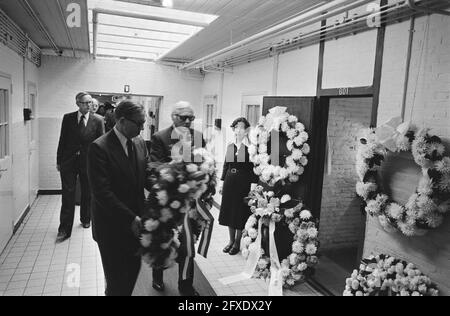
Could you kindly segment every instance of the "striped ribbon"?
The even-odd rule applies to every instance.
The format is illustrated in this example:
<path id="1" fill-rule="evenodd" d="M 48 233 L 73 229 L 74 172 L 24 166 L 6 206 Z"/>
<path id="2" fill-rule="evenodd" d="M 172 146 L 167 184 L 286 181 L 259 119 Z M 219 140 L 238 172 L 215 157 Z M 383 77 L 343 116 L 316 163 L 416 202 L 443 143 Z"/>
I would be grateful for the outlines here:
<path id="1" fill-rule="evenodd" d="M 198 248 L 198 253 L 206 259 L 212 235 L 214 219 L 210 211 L 212 207 L 207 203 L 201 200 L 197 200 L 197 210 L 201 217 L 205 220 L 206 224 L 203 229 L 201 233 L 202 236 Z"/>

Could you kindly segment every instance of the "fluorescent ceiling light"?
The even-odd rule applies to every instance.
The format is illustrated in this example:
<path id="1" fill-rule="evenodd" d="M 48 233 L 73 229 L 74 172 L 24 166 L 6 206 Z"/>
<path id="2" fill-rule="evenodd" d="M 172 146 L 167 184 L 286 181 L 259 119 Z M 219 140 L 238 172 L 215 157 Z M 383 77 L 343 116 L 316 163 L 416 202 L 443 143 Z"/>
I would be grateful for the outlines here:
<path id="1" fill-rule="evenodd" d="M 93 10 L 97 11 L 97 54 L 104 55 L 115 55 L 125 57 L 128 51 L 132 57 L 141 59 L 147 57 L 152 60 L 159 59 L 197 33 L 203 29 L 202 25 L 207 25 L 215 20 L 218 16 L 152 6 L 109 0 L 88 0 L 88 8 L 89 30 L 91 46 L 91 53 L 93 53 Z"/>

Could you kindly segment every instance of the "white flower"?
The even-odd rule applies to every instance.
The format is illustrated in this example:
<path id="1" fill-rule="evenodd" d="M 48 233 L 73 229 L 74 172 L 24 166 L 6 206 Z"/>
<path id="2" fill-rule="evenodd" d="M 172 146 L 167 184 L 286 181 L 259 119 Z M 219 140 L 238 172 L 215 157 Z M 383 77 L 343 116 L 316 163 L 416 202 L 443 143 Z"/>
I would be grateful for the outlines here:
<path id="1" fill-rule="evenodd" d="M 248 151 L 249 151 L 249 155 L 252 156 L 256 155 L 257 153 L 257 149 L 255 145 L 250 145 Z"/>
<path id="2" fill-rule="evenodd" d="M 310 255 L 312 255 L 316 254 L 317 250 L 317 247 L 313 244 L 309 243 L 311 244 L 307 244 L 305 248 L 305 252 Z"/>
<path id="3" fill-rule="evenodd" d="M 295 129 L 299 130 L 301 132 L 305 130 L 305 127 L 302 123 L 298 122 L 297 122 L 295 126 Z"/>
<path id="4" fill-rule="evenodd" d="M 303 131 L 304 132 L 301 132 L 299 136 L 302 140 L 302 143 L 306 142 L 309 138 L 309 136 L 307 132 Z"/>
<path id="5" fill-rule="evenodd" d="M 193 173 L 198 171 L 198 166 L 195 164 L 189 164 L 186 166 L 186 170 L 190 173 Z"/>
<path id="6" fill-rule="evenodd" d="M 181 193 L 185 193 L 189 191 L 190 190 L 190 186 L 187 184 L 183 184 L 179 186 L 178 191 Z"/>
<path id="7" fill-rule="evenodd" d="M 163 206 L 165 206 L 167 204 L 168 200 L 168 196 L 166 191 L 164 190 L 157 192 L 157 199 L 159 200 L 159 204 Z"/>
<path id="8" fill-rule="evenodd" d="M 181 203 L 179 201 L 175 200 L 176 201 L 173 201 L 170 205 L 171 208 L 175 209 L 179 209 L 181 207 Z"/>
<path id="9" fill-rule="evenodd" d="M 260 259 L 258 262 L 258 268 L 263 269 L 265 269 L 267 267 L 268 263 L 265 259 Z"/>
<path id="10" fill-rule="evenodd" d="M 258 231 L 256 229 L 252 228 L 248 231 L 248 233 L 249 237 L 253 239 L 256 239 L 258 235 Z"/>
<path id="11" fill-rule="evenodd" d="M 294 216 L 294 209 L 286 209 L 284 213 L 284 214 L 286 217 L 287 218 L 293 218 Z"/>
<path id="12" fill-rule="evenodd" d="M 310 153 L 310 146 L 306 143 L 304 143 L 302 147 L 302 150 L 303 154 L 307 155 L 308 154 Z"/>
<path id="13" fill-rule="evenodd" d="M 249 217 L 245 226 L 245 230 L 247 230 L 247 231 L 252 228 L 256 225 L 258 221 L 254 215 L 253 215 Z"/>
<path id="14" fill-rule="evenodd" d="M 300 163 L 304 166 L 306 166 L 308 163 L 308 159 L 304 156 L 300 158 Z"/>
<path id="15" fill-rule="evenodd" d="M 248 237 L 243 238 L 243 243 L 244 247 L 249 248 L 247 247 L 251 244 L 252 240 L 251 237 L 247 236 Z"/>
<path id="16" fill-rule="evenodd" d="M 310 238 L 316 238 L 318 236 L 318 232 L 317 228 L 313 227 L 310 228 L 309 227 L 307 231 Z"/>
<path id="17" fill-rule="evenodd" d="M 151 232 L 155 230 L 159 227 L 160 222 L 158 220 L 150 219 L 144 223 L 144 228 L 149 232 Z"/>
<path id="18" fill-rule="evenodd" d="M 307 220 L 311 218 L 312 216 L 311 212 L 308 210 L 304 210 L 300 212 L 300 218 L 304 220 Z"/>
<path id="19" fill-rule="evenodd" d="M 294 139 L 297 135 L 297 131 L 295 129 L 291 129 L 287 131 L 286 134 L 289 140 L 290 140 Z"/>
<path id="20" fill-rule="evenodd" d="M 286 159 L 286 165 L 290 167 L 295 167 L 296 165 L 296 164 L 292 156 L 288 156 Z"/>
<path id="21" fill-rule="evenodd" d="M 258 149 L 259 153 L 263 154 L 266 153 L 267 153 L 267 145 L 265 144 L 261 144 Z"/>
<path id="22" fill-rule="evenodd" d="M 303 244 L 297 241 L 295 241 L 292 245 L 292 251 L 295 253 L 300 254 L 304 251 L 304 247 Z"/>
<path id="23" fill-rule="evenodd" d="M 303 138 L 300 136 L 298 136 L 294 138 L 294 141 L 297 146 L 301 146 L 304 142 Z"/>
<path id="24" fill-rule="evenodd" d="M 289 151 L 292 151 L 293 149 L 294 142 L 291 140 L 289 140 L 286 142 L 286 146 Z"/>
<path id="25" fill-rule="evenodd" d="M 367 200 L 369 195 L 371 192 L 375 192 L 377 190 L 377 186 L 376 184 L 371 182 L 367 183 L 361 182 L 357 182 L 356 186 L 356 190 L 357 194 L 363 198 L 365 200 Z"/>
<path id="26" fill-rule="evenodd" d="M 445 174 L 446 173 L 450 173 L 450 157 L 444 157 L 443 159 L 437 162 L 436 162 L 435 166 L 437 171 L 438 171 Z"/>
<path id="27" fill-rule="evenodd" d="M 150 245 L 152 241 L 152 237 L 151 234 L 144 234 L 140 237 L 140 241 L 141 245 L 145 248 L 148 248 Z"/>
<path id="28" fill-rule="evenodd" d="M 300 160 L 301 157 L 302 159 L 303 154 L 301 150 L 297 149 L 294 149 L 292 152 L 291 157 L 295 160 Z"/>
<path id="29" fill-rule="evenodd" d="M 307 264 L 303 262 L 304 263 L 300 263 L 297 268 L 298 270 L 302 272 L 306 270 L 308 267 L 308 265 Z"/>
<path id="30" fill-rule="evenodd" d="M 391 203 L 387 208 L 386 210 L 388 215 L 393 218 L 397 220 L 401 219 L 403 216 L 404 212 L 404 208 L 400 205 L 396 203 Z"/>
<path id="31" fill-rule="evenodd" d="M 289 181 L 292 183 L 294 183 L 298 181 L 299 180 L 299 176 L 295 175 L 290 174 L 292 175 L 289 176 Z"/>
<path id="32" fill-rule="evenodd" d="M 291 200 L 291 198 L 288 194 L 284 194 L 286 195 L 283 195 L 280 202 L 283 204 Z"/>
<path id="33" fill-rule="evenodd" d="M 294 123 L 295 121 L 295 124 L 298 120 L 298 118 L 296 116 L 292 115 L 291 114 L 288 118 L 288 122 L 290 123 Z"/>
<path id="34" fill-rule="evenodd" d="M 291 254 L 289 257 L 289 259 L 290 265 L 294 266 L 295 265 L 298 263 L 298 256 L 295 254 Z"/>
<path id="35" fill-rule="evenodd" d="M 287 132 L 288 129 L 289 131 L 289 126 L 287 122 L 283 122 L 281 125 L 281 131 L 283 132 Z"/>
<path id="36" fill-rule="evenodd" d="M 445 175 L 444 173 L 439 181 L 438 186 L 441 191 L 448 193 L 450 193 L 450 174 L 446 173 Z"/>

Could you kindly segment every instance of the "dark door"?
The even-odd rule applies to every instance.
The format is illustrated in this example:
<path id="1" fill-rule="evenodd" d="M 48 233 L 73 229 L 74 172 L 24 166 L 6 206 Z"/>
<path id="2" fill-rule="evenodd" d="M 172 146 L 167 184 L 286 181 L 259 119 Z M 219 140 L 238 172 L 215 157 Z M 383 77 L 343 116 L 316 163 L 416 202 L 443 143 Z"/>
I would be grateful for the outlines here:
<path id="1" fill-rule="evenodd" d="M 288 114 L 295 115 L 304 126 L 309 135 L 308 143 L 312 149 L 308 156 L 308 164 L 305 168 L 305 172 L 300 178 L 299 182 L 291 186 L 288 190 L 292 196 L 303 200 L 307 208 L 311 210 L 315 218 L 319 218 L 322 192 L 323 174 L 325 154 L 325 148 L 326 134 L 328 115 L 328 104 L 320 104 L 317 98 L 313 97 L 269 97 L 264 97 L 263 102 L 263 115 L 266 115 L 271 108 L 278 106 L 287 107 Z M 284 163 L 284 158 L 289 154 L 281 135 L 280 140 L 280 163 Z"/>

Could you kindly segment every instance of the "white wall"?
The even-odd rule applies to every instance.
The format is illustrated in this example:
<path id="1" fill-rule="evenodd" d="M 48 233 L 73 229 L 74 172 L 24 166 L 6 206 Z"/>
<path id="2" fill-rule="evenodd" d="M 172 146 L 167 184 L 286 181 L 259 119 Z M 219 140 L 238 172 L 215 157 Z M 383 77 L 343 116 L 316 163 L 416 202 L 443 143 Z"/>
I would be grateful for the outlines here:
<path id="1" fill-rule="evenodd" d="M 38 88 L 38 74 L 37 67 L 25 59 L 25 68 L 23 58 L 7 47 L 0 43 L 0 72 L 10 75 L 12 79 L 13 91 L 10 100 L 11 111 L 10 116 L 12 119 L 10 127 L 10 133 L 11 137 L 10 150 L 12 157 L 13 196 L 14 198 L 14 223 L 17 223 L 28 206 L 34 201 L 30 199 L 30 178 L 29 180 L 30 163 L 29 159 L 30 145 L 29 135 L 31 126 L 30 122 L 25 123 L 23 117 L 24 99 L 27 103 L 26 88 L 24 92 L 24 78 L 25 80 L 25 89 L 28 81 L 34 82 Z M 32 180 L 37 182 L 37 179 Z"/>
<path id="2" fill-rule="evenodd" d="M 424 36 L 426 17 L 419 18 L 416 22 L 413 45 L 410 78 L 407 92 L 406 109 L 406 120 L 410 120 L 419 127 L 431 127 L 430 133 L 440 136 L 448 144 L 450 140 L 450 35 L 450 17 L 431 15 L 429 32 L 428 36 Z M 364 256 L 374 253 L 386 253 L 414 263 L 437 284 L 443 295 L 450 295 L 450 216 L 447 216 L 443 224 L 423 237 L 407 238 L 400 234 L 388 234 L 383 230 L 375 219 L 369 217 L 367 223 Z M 382 123 L 391 117 L 400 115 L 403 91 L 405 60 L 407 53 L 407 44 L 409 22 L 387 27 L 380 102 L 378 113 L 378 122 Z M 446 146 L 449 153 L 450 147 Z"/>
<path id="3" fill-rule="evenodd" d="M 86 91 L 117 93 L 122 93 L 124 85 L 130 85 L 132 94 L 157 95 L 164 97 L 160 115 L 160 130 L 171 125 L 170 112 L 171 105 L 180 100 L 190 101 L 198 111 L 201 107 L 201 93 L 203 77 L 198 73 L 179 71 L 173 67 L 159 65 L 151 63 L 99 59 L 95 60 L 85 59 L 74 59 L 62 57 L 43 56 L 42 65 L 39 72 L 41 82 L 40 93 L 41 100 L 40 119 L 40 133 L 45 141 L 41 142 L 40 153 L 40 190 L 51 190 L 60 189 L 60 182 L 59 175 L 56 171 L 56 152 L 62 118 L 65 113 L 76 111 L 75 96 L 79 91 Z"/>

